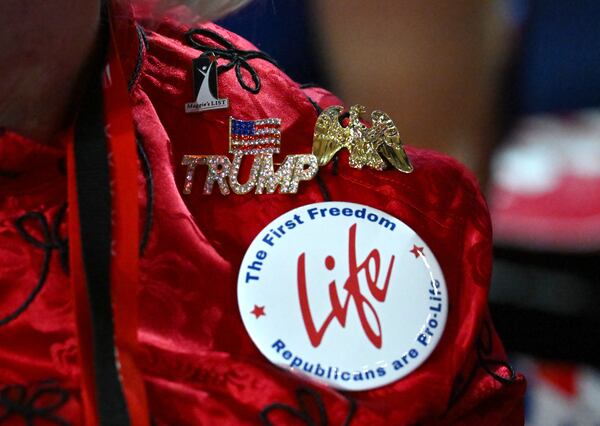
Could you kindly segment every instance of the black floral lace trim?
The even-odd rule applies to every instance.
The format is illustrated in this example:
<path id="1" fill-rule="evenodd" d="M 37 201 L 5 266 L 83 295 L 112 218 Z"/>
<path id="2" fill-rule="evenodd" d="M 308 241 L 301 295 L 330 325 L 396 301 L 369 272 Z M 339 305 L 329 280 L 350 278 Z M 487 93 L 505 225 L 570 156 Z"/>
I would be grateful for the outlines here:
<path id="1" fill-rule="evenodd" d="M 19 217 L 14 223 L 15 228 L 24 240 L 28 243 L 39 249 L 43 250 L 44 254 L 40 275 L 38 281 L 24 301 L 12 312 L 0 318 L 0 326 L 6 325 L 20 316 L 30 305 L 44 286 L 46 282 L 52 256 L 55 250 L 59 252 L 61 265 L 64 271 L 68 272 L 68 248 L 67 239 L 60 235 L 60 226 L 64 218 L 67 204 L 63 204 L 56 214 L 50 226 L 45 216 L 40 212 L 29 212 Z M 38 239 L 30 233 L 26 225 L 36 223 L 40 230 L 42 239 Z"/>
<path id="2" fill-rule="evenodd" d="M 495 380 L 500 383 L 507 385 L 514 383 L 517 377 L 514 367 L 506 360 L 493 359 L 489 357 L 493 352 L 493 342 L 490 322 L 486 320 L 483 324 L 482 330 L 476 343 L 477 361 L 473 368 L 465 380 L 463 376 L 458 376 L 455 380 L 448 406 L 448 410 L 457 403 L 467 390 L 474 379 L 479 368 L 482 369 Z M 499 367 L 503 367 L 507 374 L 498 374 Z"/>
<path id="3" fill-rule="evenodd" d="M 269 415 L 275 411 L 281 411 L 304 422 L 308 426 L 330 426 L 325 405 L 320 394 L 311 388 L 301 387 L 296 390 L 296 399 L 298 406 L 295 407 L 281 403 L 275 403 L 267 406 L 261 411 L 260 416 L 262 424 L 266 426 L 275 426 L 270 420 Z M 356 405 L 355 401 L 347 397 L 349 404 L 349 409 L 345 419 L 340 426 L 349 426 L 356 412 Z"/>
<path id="4" fill-rule="evenodd" d="M 60 227 L 64 220 L 67 207 L 65 202 L 56 213 L 50 225 L 43 213 L 36 211 L 28 212 L 16 219 L 14 225 L 17 231 L 24 240 L 35 247 L 44 251 L 44 256 L 38 281 L 24 301 L 16 309 L 0 318 L 0 326 L 4 326 L 16 319 L 28 308 L 45 285 L 49 271 L 50 264 L 53 252 L 58 251 L 63 271 L 68 275 L 69 267 L 68 239 L 60 235 Z M 137 148 L 145 181 L 146 191 L 146 209 L 145 220 L 140 241 L 140 255 L 143 255 L 147 246 L 153 223 L 154 199 L 154 180 L 149 160 L 139 136 L 137 142 Z M 38 225 L 42 239 L 38 239 L 30 233 L 27 225 Z"/>
<path id="5" fill-rule="evenodd" d="M 28 386 L 20 384 L 13 384 L 5 385 L 0 387 L 0 423 L 18 416 L 25 420 L 25 424 L 29 426 L 33 426 L 36 420 L 43 420 L 61 426 L 70 426 L 69 422 L 54 413 L 59 410 L 66 404 L 70 396 L 68 392 L 59 386 L 56 381 L 48 380 Z"/>

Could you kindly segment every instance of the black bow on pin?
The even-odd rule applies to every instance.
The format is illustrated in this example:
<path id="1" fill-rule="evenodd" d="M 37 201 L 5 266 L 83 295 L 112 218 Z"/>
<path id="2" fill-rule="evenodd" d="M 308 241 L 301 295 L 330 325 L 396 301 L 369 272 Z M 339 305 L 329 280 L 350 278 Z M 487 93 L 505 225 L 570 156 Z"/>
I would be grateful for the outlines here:
<path id="1" fill-rule="evenodd" d="M 28 395 L 28 390 L 26 386 L 17 384 L 7 385 L 0 389 L 0 423 L 5 420 L 14 415 L 18 415 L 23 418 L 28 426 L 34 426 L 34 419 L 43 419 L 54 423 L 61 426 L 69 426 L 70 423 L 52 413 L 58 410 L 66 403 L 69 398 L 69 393 L 54 383 L 49 381 L 40 384 L 35 391 Z"/>
<path id="2" fill-rule="evenodd" d="M 236 77 L 242 88 L 254 94 L 260 93 L 261 85 L 261 81 L 256 71 L 248 61 L 254 59 L 262 59 L 267 61 L 276 66 L 278 66 L 274 59 L 264 52 L 238 49 L 230 42 L 215 32 L 205 29 L 198 28 L 189 30 L 186 34 L 186 38 L 191 46 L 206 53 L 213 53 L 216 57 L 230 60 L 227 64 L 218 66 L 217 71 L 219 73 L 225 72 L 235 67 Z M 213 46 L 196 41 L 196 34 L 205 37 L 215 42 L 218 46 Z M 250 75 L 254 84 L 254 87 L 249 86 L 244 80 L 242 73 L 242 69 L 246 70 Z"/>
<path id="3" fill-rule="evenodd" d="M 282 403 L 275 403 L 268 406 L 263 409 L 260 414 L 262 423 L 266 426 L 274 426 L 269 419 L 269 414 L 274 411 L 282 411 L 304 422 L 308 426 L 329 426 L 326 408 L 320 394 L 309 388 L 304 387 L 296 389 L 296 399 L 298 403 L 298 408 L 293 407 Z M 356 410 L 356 404 L 352 399 L 348 399 L 350 406 L 349 411 L 342 425 L 343 426 L 348 426 L 352 419 Z M 315 411 L 318 413 L 318 418 L 312 417 Z M 312 406 L 317 410 L 310 410 L 311 400 Z"/>
<path id="4" fill-rule="evenodd" d="M 22 304 L 12 312 L 0 318 L 0 326 L 6 325 L 15 319 L 24 312 L 33 301 L 44 286 L 49 270 L 50 262 L 53 250 L 59 250 L 61 264 L 65 273 L 68 269 L 68 248 L 67 239 L 60 236 L 59 228 L 64 217 L 66 209 L 65 203 L 56 214 L 51 227 L 43 214 L 39 212 L 29 212 L 19 217 L 14 224 L 16 229 L 25 241 L 38 248 L 44 250 L 44 256 L 39 280 Z M 41 240 L 30 234 L 24 225 L 29 221 L 36 221 L 40 227 L 42 238 Z"/>

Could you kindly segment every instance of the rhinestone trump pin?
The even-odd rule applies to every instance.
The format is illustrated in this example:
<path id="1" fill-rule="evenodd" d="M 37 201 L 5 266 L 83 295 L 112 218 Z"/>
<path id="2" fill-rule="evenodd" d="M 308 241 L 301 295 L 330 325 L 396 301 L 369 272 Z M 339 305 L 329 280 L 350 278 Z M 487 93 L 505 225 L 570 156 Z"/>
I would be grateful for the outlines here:
<path id="1" fill-rule="evenodd" d="M 229 126 L 229 153 L 234 155 L 233 160 L 224 155 L 184 155 L 182 165 L 187 165 L 187 172 L 184 185 L 183 194 L 191 194 L 196 165 L 207 165 L 208 169 L 203 190 L 203 194 L 211 194 L 215 182 L 223 195 L 227 195 L 231 192 L 238 194 L 246 194 L 254 189 L 256 194 L 272 194 L 278 189 L 278 193 L 287 194 L 297 193 L 300 182 L 312 179 L 318 171 L 317 158 L 312 154 L 303 154 L 287 155 L 284 161 L 277 170 L 274 169 L 273 154 L 278 154 L 280 150 L 281 138 L 280 126 L 282 121 L 278 118 L 272 118 L 257 120 L 240 120 L 230 117 Z M 240 183 L 239 173 L 242 160 L 245 155 L 253 155 L 254 159 L 249 176 L 245 183 Z"/>

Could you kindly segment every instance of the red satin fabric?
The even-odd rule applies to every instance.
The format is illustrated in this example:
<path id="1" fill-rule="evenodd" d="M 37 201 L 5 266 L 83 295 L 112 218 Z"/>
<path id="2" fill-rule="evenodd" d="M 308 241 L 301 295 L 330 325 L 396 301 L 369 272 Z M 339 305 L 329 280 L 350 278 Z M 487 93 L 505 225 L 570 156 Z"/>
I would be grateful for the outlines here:
<path id="1" fill-rule="evenodd" d="M 426 150 L 406 149 L 416 171 L 408 175 L 393 171 L 356 170 L 348 167 L 347 154 L 341 154 L 338 174 L 334 176 L 331 163 L 319 171 L 333 200 L 355 202 L 378 208 L 398 218 L 414 229 L 435 253 L 447 282 L 450 304 L 448 321 L 442 340 L 430 358 L 412 374 L 395 383 L 375 390 L 343 394 L 324 386 L 308 382 L 270 364 L 256 349 L 246 332 L 238 312 L 236 294 L 237 272 L 245 250 L 257 233 L 274 218 L 298 206 L 324 200 L 316 180 L 302 183 L 296 195 L 202 195 L 203 173 L 198 169 L 192 194 L 181 196 L 185 167 L 179 165 L 184 154 L 226 154 L 228 149 L 228 118 L 253 119 L 276 117 L 282 118 L 282 151 L 276 162 L 288 154 L 310 153 L 316 113 L 308 94 L 323 108 L 341 102 L 323 89 L 302 89 L 279 69 L 261 59 L 251 60 L 262 81 L 262 89 L 257 96 L 241 89 L 233 70 L 219 76 L 219 96 L 229 98 L 230 109 L 191 114 L 184 113 L 184 103 L 194 101 L 191 61 L 201 53 L 185 45 L 184 34 L 187 28 L 169 21 L 147 33 L 150 49 L 142 48 L 143 62 L 131 95 L 135 125 L 148 154 L 154 178 L 155 209 L 148 247 L 140 259 L 139 334 L 142 349 L 135 359 L 144 376 L 151 415 L 157 425 L 259 425 L 259 412 L 267 405 L 280 402 L 298 408 L 295 392 L 299 386 L 309 386 L 322 395 L 331 425 L 342 424 L 349 410 L 348 395 L 358 403 L 351 425 L 462 424 L 510 425 L 523 424 L 524 379 L 520 375 L 512 384 L 502 384 L 477 366 L 476 344 L 488 319 L 487 298 L 492 261 L 491 228 L 487 207 L 472 175 L 450 158 Z M 50 223 L 66 196 L 66 181 L 60 165 L 65 154 L 62 146 L 43 146 L 7 131 L 0 138 L 0 317 L 22 303 L 38 278 L 44 252 L 23 240 L 12 222 L 27 211 L 41 211 Z M 73 307 L 68 281 L 54 252 L 46 284 L 30 307 L 17 319 L 0 328 L 0 385 L 12 383 L 29 384 L 54 377 L 72 396 L 55 414 L 81 425 L 81 400 L 79 394 L 79 371 Z M 139 46 L 132 22 L 122 21 L 122 56 L 127 73 L 134 70 Z M 218 32 L 240 49 L 255 49 L 248 42 L 210 23 L 205 27 Z M 490 359 L 506 359 L 502 346 L 492 327 Z M 144 223 L 146 203 L 144 178 L 139 174 L 140 223 Z M 269 418 L 276 424 L 304 424 L 279 411 Z M 29 224 L 31 234 L 42 237 L 34 222 Z M 505 376 L 505 367 L 491 368 Z M 6 424 L 20 424 L 16 416 Z"/>

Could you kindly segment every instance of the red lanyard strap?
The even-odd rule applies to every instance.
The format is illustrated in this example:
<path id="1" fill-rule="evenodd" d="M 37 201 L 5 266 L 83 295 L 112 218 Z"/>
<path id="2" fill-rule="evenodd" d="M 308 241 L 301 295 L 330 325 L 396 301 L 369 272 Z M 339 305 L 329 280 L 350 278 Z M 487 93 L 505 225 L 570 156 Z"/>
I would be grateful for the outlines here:
<path id="1" fill-rule="evenodd" d="M 82 393 L 86 424 L 99 425 L 149 425 L 145 391 L 141 375 L 134 362 L 137 348 L 138 237 L 137 162 L 136 146 L 128 95 L 114 41 L 112 36 L 107 63 L 101 78 L 92 79 L 88 93 L 88 101 L 82 108 L 75 127 L 74 142 L 69 143 L 68 155 L 69 217 L 70 252 L 72 269 L 71 279 L 74 294 L 82 374 Z M 102 19 L 105 41 L 109 40 L 108 20 Z"/>

